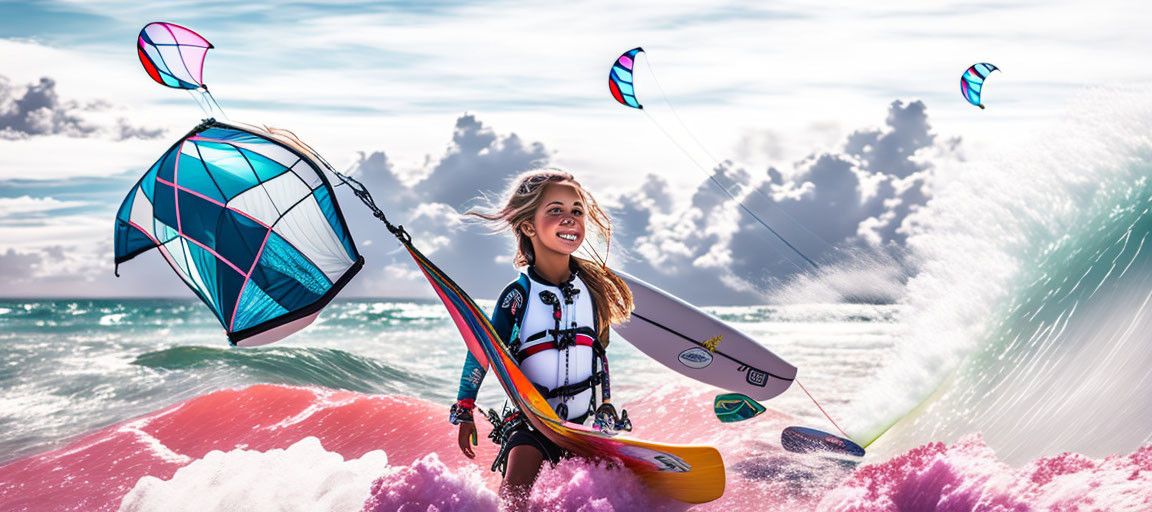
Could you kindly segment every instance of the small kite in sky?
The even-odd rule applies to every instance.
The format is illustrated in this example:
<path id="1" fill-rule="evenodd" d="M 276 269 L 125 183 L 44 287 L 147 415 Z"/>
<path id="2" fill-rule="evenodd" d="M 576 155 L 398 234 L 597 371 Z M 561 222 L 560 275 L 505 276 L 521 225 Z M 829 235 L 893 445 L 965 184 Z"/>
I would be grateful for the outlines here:
<path id="1" fill-rule="evenodd" d="M 615 60 L 609 73 L 609 89 L 616 101 L 626 106 L 639 109 L 643 108 L 637 101 L 633 84 L 633 70 L 637 54 L 644 51 L 641 47 L 637 47 L 626 52 Z"/>
<path id="2" fill-rule="evenodd" d="M 961 77 L 961 91 L 967 101 L 983 110 L 985 107 L 982 103 L 982 93 L 984 82 L 992 71 L 998 71 L 997 67 L 989 63 L 977 63 L 968 68 Z"/>
<path id="3" fill-rule="evenodd" d="M 207 51 L 215 47 L 197 33 L 184 27 L 169 23 L 156 22 L 147 24 L 140 32 L 137 44 L 138 53 L 141 63 L 151 78 L 162 85 L 175 88 L 196 90 L 203 87 L 203 66 Z"/>

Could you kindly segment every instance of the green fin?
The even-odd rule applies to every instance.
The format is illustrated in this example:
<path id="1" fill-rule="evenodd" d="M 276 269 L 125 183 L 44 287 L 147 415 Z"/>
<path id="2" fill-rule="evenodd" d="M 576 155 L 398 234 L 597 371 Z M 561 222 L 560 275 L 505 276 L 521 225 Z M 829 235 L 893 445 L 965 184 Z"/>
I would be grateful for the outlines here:
<path id="1" fill-rule="evenodd" d="M 714 408 L 715 413 L 719 420 L 726 423 L 742 421 L 752 418 L 766 411 L 766 408 L 754 400 L 742 394 L 734 393 L 720 394 L 715 397 Z"/>

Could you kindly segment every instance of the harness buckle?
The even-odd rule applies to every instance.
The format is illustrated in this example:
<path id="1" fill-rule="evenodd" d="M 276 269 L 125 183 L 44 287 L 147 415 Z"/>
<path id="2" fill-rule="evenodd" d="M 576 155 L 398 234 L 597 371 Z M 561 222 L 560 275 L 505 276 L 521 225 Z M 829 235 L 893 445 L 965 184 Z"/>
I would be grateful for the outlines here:
<path id="1" fill-rule="evenodd" d="M 569 329 L 560 331 L 557 334 L 555 343 L 556 343 L 557 350 L 563 350 L 576 345 L 576 337 L 574 331 Z"/>

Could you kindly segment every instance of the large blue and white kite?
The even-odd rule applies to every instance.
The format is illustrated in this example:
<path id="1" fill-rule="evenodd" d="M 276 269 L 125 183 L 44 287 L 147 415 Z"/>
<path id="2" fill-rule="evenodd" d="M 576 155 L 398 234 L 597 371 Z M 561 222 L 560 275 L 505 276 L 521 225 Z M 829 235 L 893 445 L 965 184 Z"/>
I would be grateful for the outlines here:
<path id="1" fill-rule="evenodd" d="M 127 196 L 117 214 L 115 230 L 115 261 L 117 265 L 156 247 L 180 277 L 214 313 L 234 345 L 251 346 L 272 343 L 310 324 L 324 307 L 363 265 L 318 157 L 293 138 L 254 128 L 244 128 L 208 120 L 177 141 L 147 172 Z"/>

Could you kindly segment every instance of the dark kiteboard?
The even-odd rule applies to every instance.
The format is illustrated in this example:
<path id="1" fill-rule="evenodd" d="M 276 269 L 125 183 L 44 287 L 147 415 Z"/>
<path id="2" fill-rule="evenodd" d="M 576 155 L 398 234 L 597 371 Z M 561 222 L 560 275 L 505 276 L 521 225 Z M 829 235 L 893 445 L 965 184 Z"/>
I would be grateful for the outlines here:
<path id="1" fill-rule="evenodd" d="M 865 456 L 865 450 L 853 441 L 818 430 L 804 427 L 788 427 L 781 433 L 781 442 L 784 449 L 796 453 L 810 453 L 847 455 L 857 457 Z"/>

